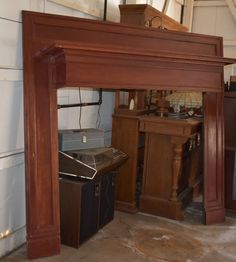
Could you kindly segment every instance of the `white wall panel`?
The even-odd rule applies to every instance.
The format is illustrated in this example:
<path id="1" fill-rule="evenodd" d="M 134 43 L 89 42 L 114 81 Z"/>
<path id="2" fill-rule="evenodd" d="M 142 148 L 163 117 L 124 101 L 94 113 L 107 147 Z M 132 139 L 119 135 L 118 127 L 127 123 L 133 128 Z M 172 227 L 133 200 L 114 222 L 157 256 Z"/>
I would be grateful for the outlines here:
<path id="1" fill-rule="evenodd" d="M 174 1 L 171 1 L 166 13 L 169 16 L 178 22 L 180 22 L 181 10 L 181 6 L 178 2 Z"/>
<path id="2" fill-rule="evenodd" d="M 1 96 L 0 111 L 0 153 L 9 152 L 14 151 L 18 149 L 22 149 L 24 147 L 23 114 L 23 83 L 20 81 L 0 81 L 0 92 Z"/>
<path id="3" fill-rule="evenodd" d="M 25 225 L 25 190 L 24 167 L 23 162 L 21 165 L 14 166 L 10 168 L 6 169 L 0 170 L 0 177 L 1 181 L 0 186 L 0 232 L 4 232 L 8 229 L 12 231 L 16 229 Z"/>
<path id="4" fill-rule="evenodd" d="M 120 17 L 119 4 L 121 4 L 122 1 L 118 0 L 111 0 L 113 1 L 108 1 L 107 8 L 107 19 L 106 19 L 107 21 L 120 22 Z M 103 18 L 103 15 L 102 16 Z"/>
<path id="5" fill-rule="evenodd" d="M 23 92 L 22 47 L 22 38 L 21 9 L 65 15 L 96 19 L 96 18 L 75 10 L 57 5 L 46 0 L 1 0 L 0 5 L 0 100 L 0 194 L 0 233 L 8 230 L 15 232 L 6 238 L 0 241 L 0 257 L 11 251 L 21 244 L 25 241 L 25 190 L 24 167 L 24 160 L 23 153 L 19 154 L 24 149 L 23 110 Z M 101 127 L 107 130 L 111 130 L 111 117 L 114 105 L 114 95 L 110 92 L 103 92 L 103 103 L 101 106 Z M 78 124 L 79 108 L 65 109 L 58 110 L 59 120 L 59 128 L 79 128 Z M 83 127 L 96 127 L 97 113 L 98 106 L 83 108 L 81 121 Z M 79 101 L 79 96 L 78 89 L 68 90 L 59 90 L 58 95 L 58 103 L 67 104 Z M 109 0 L 108 15 L 114 20 L 120 20 L 114 16 L 119 17 L 117 0 Z M 97 92 L 87 91 L 82 91 L 82 101 L 97 101 L 98 97 Z M 106 132 L 106 136 L 110 141 L 110 132 Z"/>
<path id="6" fill-rule="evenodd" d="M 100 16 L 101 17 L 98 17 L 81 12 L 74 9 L 70 8 L 45 0 L 45 12 L 48 13 L 52 13 L 64 15 L 68 15 L 77 17 L 93 19 L 97 19 L 102 20 L 103 18 L 103 5 L 101 5 Z M 119 0 L 109 0 L 107 6 L 107 19 L 108 21 L 119 22 L 120 20 L 120 14 L 118 5 L 122 2 Z M 85 5 L 85 10 L 87 10 L 87 9 Z"/>
<path id="7" fill-rule="evenodd" d="M 9 0 L 1 0 L 0 3 L 0 17 L 13 20 L 16 21 L 21 21 L 21 10 L 29 10 L 30 4 L 30 0 Z"/>
<path id="8" fill-rule="evenodd" d="M 236 40 L 236 24 L 230 12 L 228 7 L 224 6 L 225 7 L 216 7 L 212 6 L 210 7 L 194 7 L 193 24 L 193 32 L 201 33 L 220 36 L 224 37 L 224 40 Z"/>
<path id="9" fill-rule="evenodd" d="M 24 228 L 21 230 L 3 240 L 0 240 L 0 256 L 3 255 L 25 242 L 25 233 L 24 229 L 25 223 L 25 187 L 24 170 L 24 166 L 23 162 L 19 164 L 6 169 L 1 169 L 0 172 L 0 227 L 0 232 L 6 232 L 6 230 L 10 230 L 10 232 L 14 232 L 18 230 Z M 9 156 L 9 158 L 14 158 L 14 156 Z"/>
<path id="10" fill-rule="evenodd" d="M 45 0 L 45 12 L 48 13 L 64 15 L 71 16 L 86 18 L 96 19 L 95 18 L 95 17 L 88 15 L 83 13 L 61 5 Z"/>
<path id="11" fill-rule="evenodd" d="M 68 111 L 67 109 L 59 109 L 58 112 L 58 129 L 67 129 L 68 123 L 69 118 Z M 62 89 L 58 89 L 57 94 L 57 104 L 69 104 L 69 89 L 67 88 L 60 88 Z"/>
<path id="12" fill-rule="evenodd" d="M 57 91 L 58 97 L 70 96 L 69 95 L 69 90 L 71 89 L 67 88 L 61 88 L 56 90 L 59 90 Z"/>
<path id="13" fill-rule="evenodd" d="M 81 18 L 94 19 L 98 19 L 98 18 L 88 14 L 84 13 L 74 10 L 72 10 L 71 16 L 80 17 Z"/>
<path id="14" fill-rule="evenodd" d="M 164 4 L 165 0 L 153 0 L 152 2 L 152 6 L 160 11 L 162 11 Z"/>
<path id="15" fill-rule="evenodd" d="M 215 35 L 217 11 L 217 8 L 215 7 L 194 7 L 193 17 L 192 32 L 205 34 L 214 35 Z"/>
<path id="16" fill-rule="evenodd" d="M 19 70 L 11 69 L 12 70 L 6 69 L 1 69 L 0 67 L 0 81 L 23 81 L 23 70 Z"/>
<path id="17" fill-rule="evenodd" d="M 100 108 L 100 118 L 101 116 L 100 124 L 100 128 L 107 130 L 111 130 L 112 116 L 114 105 L 114 92 L 110 91 L 103 91 L 102 98 L 103 102 Z M 80 128 L 79 121 L 80 107 L 74 108 L 58 109 L 58 127 L 62 129 L 66 128 L 70 129 L 75 128 Z M 83 107 L 81 113 L 81 128 L 93 128 L 97 127 L 98 113 L 99 106 L 89 106 L 87 107 Z M 79 92 L 79 88 L 67 88 L 69 89 L 59 90 L 58 95 L 58 103 L 64 104 L 73 103 L 80 103 Z M 93 90 L 85 89 L 81 89 L 81 102 L 97 102 L 99 98 L 98 92 Z"/>
<path id="18" fill-rule="evenodd" d="M 227 57 L 236 58 L 236 46 L 233 46 L 229 47 L 224 47 L 224 56 Z"/>
<path id="19" fill-rule="evenodd" d="M 5 155 L 0 155 L 0 171 L 2 170 L 16 166 L 22 165 L 24 162 L 24 153 L 22 152 L 18 152 L 20 153 L 16 153 Z"/>
<path id="20" fill-rule="evenodd" d="M 16 69 L 22 68 L 22 34 L 21 23 L 9 21 L 8 20 L 0 19 L 0 52 L 1 56 L 0 63 L 0 68 L 18 68 Z"/>
<path id="21" fill-rule="evenodd" d="M 103 101 L 104 101 L 101 107 L 100 113 L 102 121 L 101 120 L 101 125 L 100 127 L 105 130 L 111 130 L 112 128 L 112 115 L 114 110 L 115 94 L 114 92 L 110 91 L 103 91 Z"/>
<path id="22" fill-rule="evenodd" d="M 224 75 L 224 79 L 229 82 L 230 78 L 231 74 L 232 75 L 236 76 L 236 65 L 234 64 L 235 65 L 231 65 L 225 66 Z M 224 56 L 227 57 L 236 58 L 236 46 L 228 46 L 224 47 Z"/>
<path id="23" fill-rule="evenodd" d="M 192 32 L 213 35 L 222 36 L 224 45 L 224 56 L 227 57 L 236 58 L 236 24 L 231 13 L 229 9 L 225 4 L 216 6 L 214 5 L 210 5 L 210 2 L 205 1 L 203 6 L 194 6 Z M 231 75 L 236 75 L 236 73 L 234 69 L 234 65 L 230 65 L 225 67 L 224 74 L 224 80 L 229 81 Z"/>
<path id="24" fill-rule="evenodd" d="M 47 0 L 30 0 L 30 9 L 31 11 L 44 12 L 45 6 L 45 1 Z"/>
<path id="25" fill-rule="evenodd" d="M 217 17 L 215 27 L 215 35 L 223 36 L 226 39 L 236 39 L 236 24 L 231 13 L 230 12 L 228 7 L 218 7 L 217 10 Z"/>
<path id="26" fill-rule="evenodd" d="M 232 75 L 236 76 L 236 65 L 227 65 L 229 66 L 225 66 L 224 71 L 224 81 L 230 83 L 230 78 Z"/>
<path id="27" fill-rule="evenodd" d="M 67 15 L 72 16 L 72 9 L 56 4 L 49 1 L 45 0 L 45 13 L 57 14 L 62 15 Z"/>
<path id="28" fill-rule="evenodd" d="M 9 253 L 13 250 L 25 243 L 26 239 L 26 228 L 24 227 L 17 230 L 17 231 L 10 235 L 6 238 L 2 239 L 0 242 L 0 258 L 3 256 L 7 255 Z"/>
<path id="29" fill-rule="evenodd" d="M 22 38 L 21 9 L 29 10 L 30 4 L 30 0 L 1 0 L 0 3 L 0 89 L 0 169 L 0 232 L 5 232 L 10 229 L 10 235 L 0 241 L 0 257 L 11 251 L 25 242 L 25 186 L 24 153 L 18 153 L 23 151 L 24 144 L 23 133 L 23 116 L 22 81 L 23 77 L 22 64 Z"/>

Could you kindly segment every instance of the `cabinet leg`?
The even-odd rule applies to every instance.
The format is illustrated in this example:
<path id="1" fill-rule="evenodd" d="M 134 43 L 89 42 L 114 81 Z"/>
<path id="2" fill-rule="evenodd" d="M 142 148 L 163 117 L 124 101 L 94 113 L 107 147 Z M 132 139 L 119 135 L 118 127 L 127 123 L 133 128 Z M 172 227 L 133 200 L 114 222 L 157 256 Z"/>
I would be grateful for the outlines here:
<path id="1" fill-rule="evenodd" d="M 186 141 L 188 139 L 181 137 L 173 137 L 171 140 L 172 143 L 174 148 L 173 150 L 174 154 L 172 164 L 172 187 L 170 199 L 172 201 L 177 201 L 178 180 L 180 176 L 182 167 L 182 159 L 183 145 Z"/>

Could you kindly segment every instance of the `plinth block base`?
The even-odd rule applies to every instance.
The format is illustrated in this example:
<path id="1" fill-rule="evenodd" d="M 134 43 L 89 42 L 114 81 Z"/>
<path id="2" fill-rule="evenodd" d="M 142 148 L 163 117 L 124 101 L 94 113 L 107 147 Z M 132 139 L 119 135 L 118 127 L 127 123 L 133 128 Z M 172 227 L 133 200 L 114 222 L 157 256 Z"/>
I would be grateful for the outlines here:
<path id="1" fill-rule="evenodd" d="M 115 203 L 115 208 L 116 210 L 125 212 L 129 213 L 133 213 L 133 214 L 138 212 L 138 208 L 137 207 L 136 202 L 127 202 L 116 200 Z"/>
<path id="2" fill-rule="evenodd" d="M 214 209 L 205 209 L 205 221 L 204 221 L 206 225 L 209 225 L 219 223 L 223 223 L 225 220 L 225 209 L 223 208 L 216 208 Z"/>
<path id="3" fill-rule="evenodd" d="M 60 252 L 60 237 L 58 236 L 48 236 L 50 237 L 44 236 L 40 236 L 40 238 L 31 239 L 27 239 L 27 255 L 29 259 L 33 259 L 37 258 L 50 256 L 59 254 Z"/>
<path id="4" fill-rule="evenodd" d="M 172 201 L 154 197 L 146 196 L 141 196 L 140 203 L 140 211 L 146 213 L 164 217 L 177 220 L 183 220 L 184 218 L 184 213 L 183 206 L 182 202 L 178 201 Z"/>

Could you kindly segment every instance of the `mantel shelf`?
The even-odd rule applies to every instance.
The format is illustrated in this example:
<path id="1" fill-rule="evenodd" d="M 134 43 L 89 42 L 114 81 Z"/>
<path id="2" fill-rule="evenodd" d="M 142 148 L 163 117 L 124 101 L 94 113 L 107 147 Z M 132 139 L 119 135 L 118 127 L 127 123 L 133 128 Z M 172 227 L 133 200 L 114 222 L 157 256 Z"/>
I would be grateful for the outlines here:
<path id="1" fill-rule="evenodd" d="M 157 50 L 143 50 L 145 49 L 140 50 L 132 46 L 130 46 L 125 48 L 117 46 L 115 49 L 111 44 L 110 46 L 105 44 L 101 45 L 97 44 L 83 43 L 77 44 L 73 42 L 61 41 L 55 41 L 53 44 L 43 49 L 38 51 L 35 56 L 36 58 L 39 57 L 39 58 L 45 55 L 52 55 L 56 56 L 59 54 L 63 54 L 67 52 L 85 51 L 100 52 L 111 54 L 111 53 L 116 54 L 133 55 L 141 58 L 139 59 L 145 59 L 142 57 L 147 57 L 155 58 L 166 61 L 171 60 L 171 61 L 176 60 L 180 63 L 186 63 L 212 65 L 212 66 L 217 65 L 226 65 L 236 63 L 236 59 L 230 58 L 226 58 L 219 56 L 186 54 L 186 52 L 161 51 Z"/>

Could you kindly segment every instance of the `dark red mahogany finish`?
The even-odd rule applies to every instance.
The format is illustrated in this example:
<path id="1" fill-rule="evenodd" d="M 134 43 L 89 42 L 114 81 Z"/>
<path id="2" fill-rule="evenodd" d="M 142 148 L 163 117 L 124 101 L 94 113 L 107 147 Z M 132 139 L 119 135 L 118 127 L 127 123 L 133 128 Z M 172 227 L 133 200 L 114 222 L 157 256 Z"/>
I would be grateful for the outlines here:
<path id="1" fill-rule="evenodd" d="M 25 141 L 26 161 L 27 234 L 27 249 L 29 258 L 47 256 L 59 253 L 60 249 L 58 179 L 57 126 L 57 88 L 68 86 L 99 87 L 105 88 L 158 89 L 193 90 L 205 92 L 204 100 L 205 112 L 204 189 L 205 223 L 210 224 L 224 221 L 225 217 L 224 205 L 223 136 L 223 65 L 236 61 L 222 58 L 222 38 L 181 32 L 167 31 L 83 19 L 23 11 L 24 76 Z"/>

